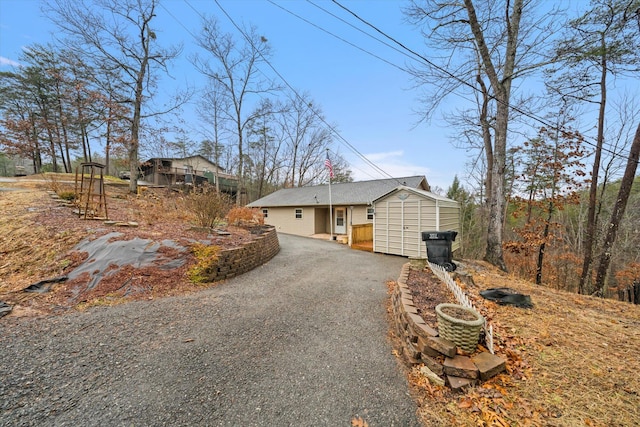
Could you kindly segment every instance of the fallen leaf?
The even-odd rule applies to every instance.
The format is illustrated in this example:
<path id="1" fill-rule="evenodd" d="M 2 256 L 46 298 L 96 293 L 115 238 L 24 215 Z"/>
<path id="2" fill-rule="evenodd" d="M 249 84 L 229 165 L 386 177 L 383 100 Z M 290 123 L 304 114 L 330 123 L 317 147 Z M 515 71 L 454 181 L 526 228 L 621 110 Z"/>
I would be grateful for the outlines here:
<path id="1" fill-rule="evenodd" d="M 351 420 L 351 425 L 354 427 L 369 427 L 368 423 L 360 417 L 356 417 Z"/>
<path id="2" fill-rule="evenodd" d="M 473 407 L 473 403 L 471 399 L 464 399 L 458 403 L 458 407 L 462 409 L 469 408 Z"/>

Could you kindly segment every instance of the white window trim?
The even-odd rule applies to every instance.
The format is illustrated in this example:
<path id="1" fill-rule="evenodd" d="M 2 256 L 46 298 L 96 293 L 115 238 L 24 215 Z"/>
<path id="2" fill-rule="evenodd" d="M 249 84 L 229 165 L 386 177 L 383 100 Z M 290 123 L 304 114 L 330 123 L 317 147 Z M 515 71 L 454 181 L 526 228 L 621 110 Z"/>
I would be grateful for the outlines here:
<path id="1" fill-rule="evenodd" d="M 367 210 L 366 215 L 367 213 L 367 220 L 371 220 L 371 222 L 374 218 L 375 211 L 373 207 L 368 207 Z"/>
<path id="2" fill-rule="evenodd" d="M 294 218 L 297 220 L 302 220 L 303 218 L 303 209 L 301 208 L 295 208 L 294 211 Z M 298 218 L 298 210 L 300 215 Z"/>

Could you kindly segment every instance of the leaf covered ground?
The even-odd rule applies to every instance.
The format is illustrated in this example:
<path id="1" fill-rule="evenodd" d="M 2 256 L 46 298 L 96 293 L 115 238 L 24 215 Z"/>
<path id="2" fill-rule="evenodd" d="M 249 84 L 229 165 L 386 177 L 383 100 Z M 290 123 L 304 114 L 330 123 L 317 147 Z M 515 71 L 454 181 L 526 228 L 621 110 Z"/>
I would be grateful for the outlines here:
<path id="1" fill-rule="evenodd" d="M 103 220 L 80 219 L 75 207 L 66 205 L 54 194 L 74 193 L 73 175 L 46 176 L 20 178 L 14 182 L 0 182 L 0 300 L 13 306 L 12 316 L 38 315 L 97 305 L 110 305 L 137 299 L 145 299 L 188 292 L 201 289 L 202 285 L 193 283 L 188 276 L 189 270 L 197 261 L 190 250 L 196 242 L 203 241 L 221 248 L 236 247 L 253 238 L 249 231 L 234 227 L 226 227 L 225 232 L 220 234 L 194 226 L 194 217 L 184 206 L 183 194 L 165 189 L 149 189 L 138 195 L 128 194 L 128 183 L 105 185 L 109 219 L 128 226 L 107 225 Z M 87 275 L 72 280 L 51 284 L 49 293 L 24 293 L 25 288 L 37 282 L 67 275 L 86 260 L 87 254 L 73 249 L 83 240 L 94 240 L 114 231 L 120 234 L 114 240 L 125 241 L 138 238 L 156 242 L 173 241 L 187 249 L 182 255 L 186 264 L 169 270 L 161 265 L 138 267 L 130 265 L 110 266 L 110 270 L 95 288 L 89 289 Z M 160 251 L 167 258 L 171 258 L 173 249 L 163 246 Z"/>
<path id="2" fill-rule="evenodd" d="M 474 279 L 472 283 L 459 283 L 494 328 L 496 354 L 507 358 L 507 372 L 465 392 L 453 392 L 449 389 L 432 385 L 414 368 L 408 373 L 425 426 L 635 426 L 640 425 L 640 306 L 621 302 L 579 295 L 542 287 L 499 271 L 486 263 L 465 261 L 465 269 Z M 509 287 L 532 297 L 535 308 L 527 309 L 498 305 L 479 296 L 481 290 L 496 287 Z M 429 280 L 430 272 L 411 272 L 409 280 L 422 286 L 445 286 Z"/>
<path id="3" fill-rule="evenodd" d="M 414 369 L 407 372 L 425 426 L 638 426 L 640 420 L 640 306 L 568 293 L 538 286 L 499 271 L 484 263 L 466 261 L 463 266 L 475 281 L 461 285 L 485 317 L 493 324 L 496 341 L 496 353 L 507 358 L 507 373 L 459 394 L 431 384 Z M 101 222 L 79 219 L 69 207 L 61 206 L 47 191 L 72 191 L 74 183 L 45 179 L 40 181 L 22 180 L 15 183 L 0 182 L 0 288 L 0 300 L 14 305 L 14 315 L 37 315 L 83 307 L 194 291 L 202 287 L 187 280 L 186 269 L 168 274 L 157 268 L 147 269 L 124 268 L 96 294 L 82 294 L 71 288 L 69 284 L 55 284 L 47 294 L 26 293 L 21 290 L 36 281 L 61 276 L 83 261 L 83 254 L 71 250 L 84 238 L 96 238 L 113 230 Z M 202 231 L 192 228 L 193 218 L 184 210 L 179 195 L 151 190 L 139 196 L 127 195 L 127 187 L 108 186 L 107 190 L 110 219 L 138 223 L 137 227 L 118 228 L 124 239 L 135 236 L 153 239 L 197 240 L 203 237 Z M 506 286 L 531 296 L 536 307 L 530 310 L 498 305 L 480 298 L 479 291 L 488 288 Z M 411 280 L 425 288 L 424 298 L 442 299 L 441 284 L 428 275 L 412 272 Z M 232 233 L 214 244 L 232 248 L 251 238 L 246 231 L 231 229 Z M 363 420 L 353 419 L 352 425 L 364 425 Z M 134 287 L 136 281 L 147 285 Z"/>

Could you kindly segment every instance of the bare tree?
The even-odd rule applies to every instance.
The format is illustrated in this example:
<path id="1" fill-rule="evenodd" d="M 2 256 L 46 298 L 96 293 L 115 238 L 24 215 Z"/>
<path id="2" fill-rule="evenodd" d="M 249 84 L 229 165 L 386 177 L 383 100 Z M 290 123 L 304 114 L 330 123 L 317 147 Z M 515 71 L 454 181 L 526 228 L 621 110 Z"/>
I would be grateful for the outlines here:
<path id="1" fill-rule="evenodd" d="M 206 133 L 212 140 L 211 152 L 213 160 L 216 165 L 215 175 L 216 187 L 216 191 L 220 192 L 219 179 L 220 155 L 222 151 L 221 143 L 222 137 L 226 130 L 226 123 L 228 119 L 227 113 L 230 107 L 228 98 L 222 95 L 223 89 L 218 80 L 212 79 L 205 89 L 198 105 L 198 113 L 202 120 L 210 126 Z"/>
<path id="2" fill-rule="evenodd" d="M 332 133 L 324 123 L 324 119 L 320 110 L 314 103 L 307 93 L 290 100 L 281 115 L 281 133 L 286 145 L 286 172 L 285 185 L 299 187 L 318 181 L 323 171 L 323 165 L 326 149 L 330 147 L 333 141 Z"/>
<path id="3" fill-rule="evenodd" d="M 276 115 L 280 113 L 280 107 L 272 102 L 271 100 L 265 99 L 258 105 L 257 110 L 251 115 L 255 118 L 248 126 L 247 138 L 248 140 L 248 154 L 254 165 L 254 173 L 251 178 L 257 190 L 255 193 L 255 198 L 251 197 L 252 200 L 259 199 L 264 195 L 268 188 L 273 189 L 277 184 L 272 180 L 280 166 L 282 140 L 275 135 L 275 129 L 277 125 Z"/>
<path id="4" fill-rule="evenodd" d="M 478 94 L 478 124 L 483 147 L 487 160 L 487 196 L 489 211 L 485 259 L 500 268 L 506 269 L 503 257 L 502 242 L 506 203 L 505 194 L 505 180 L 508 138 L 512 98 L 512 84 L 514 80 L 527 74 L 547 63 L 549 59 L 542 56 L 541 44 L 552 32 L 548 31 L 550 19 L 549 14 L 536 20 L 532 3 L 524 0 L 503 1 L 495 0 L 466 0 L 459 2 L 432 0 L 421 1 L 413 0 L 406 13 L 415 23 L 426 23 L 429 28 L 424 35 L 441 53 L 445 47 L 446 54 L 440 67 L 432 62 L 425 65 L 423 72 L 416 74 L 419 82 L 435 84 L 435 93 L 430 94 L 425 112 L 429 116 L 446 96 L 462 88 L 470 89 Z M 525 24 L 521 33 L 521 24 Z"/>
<path id="5" fill-rule="evenodd" d="M 37 122 L 37 110 L 28 96 L 30 83 L 27 75 L 23 73 L 1 72 L 0 77 L 0 111 L 2 115 L 0 121 L 0 145 L 7 154 L 16 155 L 22 158 L 31 159 L 35 173 L 40 173 L 42 168 L 44 147 L 40 144 L 40 127 Z"/>
<path id="6" fill-rule="evenodd" d="M 262 77 L 258 69 L 259 64 L 264 62 L 270 55 L 270 48 L 266 38 L 257 35 L 257 30 L 252 27 L 242 35 L 246 37 L 241 44 L 237 45 L 232 35 L 221 32 L 214 16 L 203 20 L 201 33 L 197 40 L 197 44 L 206 51 L 207 56 L 197 55 L 192 58 L 194 64 L 203 75 L 218 83 L 220 90 L 219 94 L 226 99 L 231 108 L 222 111 L 233 125 L 235 137 L 237 138 L 238 155 L 237 174 L 240 181 L 240 192 L 244 190 L 244 138 L 247 125 L 255 118 L 249 112 L 251 98 L 258 98 L 279 88 L 274 83 Z M 241 197 L 237 197 L 236 203 L 241 204 Z"/>
<path id="7" fill-rule="evenodd" d="M 128 143 L 128 156 L 130 168 L 130 192 L 137 192 L 138 158 L 141 126 L 143 119 L 160 113 L 145 110 L 153 95 L 158 70 L 166 70 L 167 64 L 179 54 L 180 48 L 163 48 L 159 46 L 156 32 L 152 26 L 159 0 L 48 0 L 46 11 L 58 27 L 73 39 L 68 47 L 81 50 L 83 55 L 108 72 L 117 74 L 122 91 L 115 94 L 118 103 L 131 105 L 131 116 L 127 117 L 130 127 L 130 139 Z"/>
<path id="8" fill-rule="evenodd" d="M 564 66 L 557 79 L 549 85 L 565 97 L 582 102 L 595 103 L 598 107 L 597 135 L 592 167 L 586 230 L 584 238 L 584 255 L 579 287 L 581 293 L 589 292 L 594 251 L 597 239 L 598 215 L 598 197 L 599 179 L 605 135 L 605 124 L 609 83 L 608 76 L 630 72 L 637 72 L 640 63 L 638 31 L 629 19 L 628 11 L 640 9 L 640 0 L 595 0 L 588 11 L 578 18 L 569 22 L 566 35 L 558 42 L 557 55 Z"/>
<path id="9" fill-rule="evenodd" d="M 595 292 L 603 296 L 603 291 L 611 260 L 611 252 L 616 239 L 618 230 L 628 202 L 637 169 L 640 156 L 640 126 L 639 124 L 631 146 L 626 169 L 622 179 L 615 205 L 612 213 L 604 243 L 599 260 L 595 285 Z"/>

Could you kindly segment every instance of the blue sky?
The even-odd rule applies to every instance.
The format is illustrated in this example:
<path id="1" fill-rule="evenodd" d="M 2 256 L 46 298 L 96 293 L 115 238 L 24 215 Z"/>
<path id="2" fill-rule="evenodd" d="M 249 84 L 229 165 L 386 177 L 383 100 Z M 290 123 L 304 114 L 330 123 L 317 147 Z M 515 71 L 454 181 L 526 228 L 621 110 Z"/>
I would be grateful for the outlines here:
<path id="1" fill-rule="evenodd" d="M 467 161 L 478 154 L 456 149 L 449 143 L 456 131 L 438 124 L 443 123 L 438 114 L 430 123 L 417 124 L 419 118 L 415 112 L 420 106 L 408 74 L 352 46 L 301 20 L 266 0 L 220 0 L 220 4 L 238 24 L 253 25 L 267 38 L 273 50 L 272 64 L 291 86 L 300 92 L 307 92 L 322 108 L 328 122 L 335 125 L 344 139 L 387 173 L 394 176 L 425 175 L 432 186 L 447 188 L 456 174 L 464 181 Z M 164 0 L 157 10 L 156 33 L 160 44 L 184 43 L 183 53 L 172 69 L 173 80 L 165 80 L 169 85 L 202 84 L 203 79 L 187 59 L 197 50 L 191 33 L 198 34 L 201 21 L 200 14 L 217 16 L 222 27 L 240 40 L 240 36 L 213 0 Z M 53 40 L 50 32 L 53 27 L 39 12 L 39 0 L 0 0 L 0 70 L 8 70 L 17 60 L 23 47 L 35 43 L 45 44 Z M 320 6 L 360 28 L 364 27 L 334 4 L 325 0 L 301 1 L 272 0 L 277 4 L 306 19 L 326 30 L 401 67 L 406 67 L 406 57 L 357 31 L 316 7 Z M 413 49 L 421 51 L 422 42 L 419 30 L 404 22 L 401 7 L 407 3 L 400 1 L 346 1 L 342 4 Z M 362 162 L 344 143 L 337 140 L 334 149 L 350 162 L 356 181 L 384 177 Z M 194 130 L 199 126 L 197 116 L 188 107 L 183 118 Z M 264 73 L 274 74 L 265 68 Z"/>

